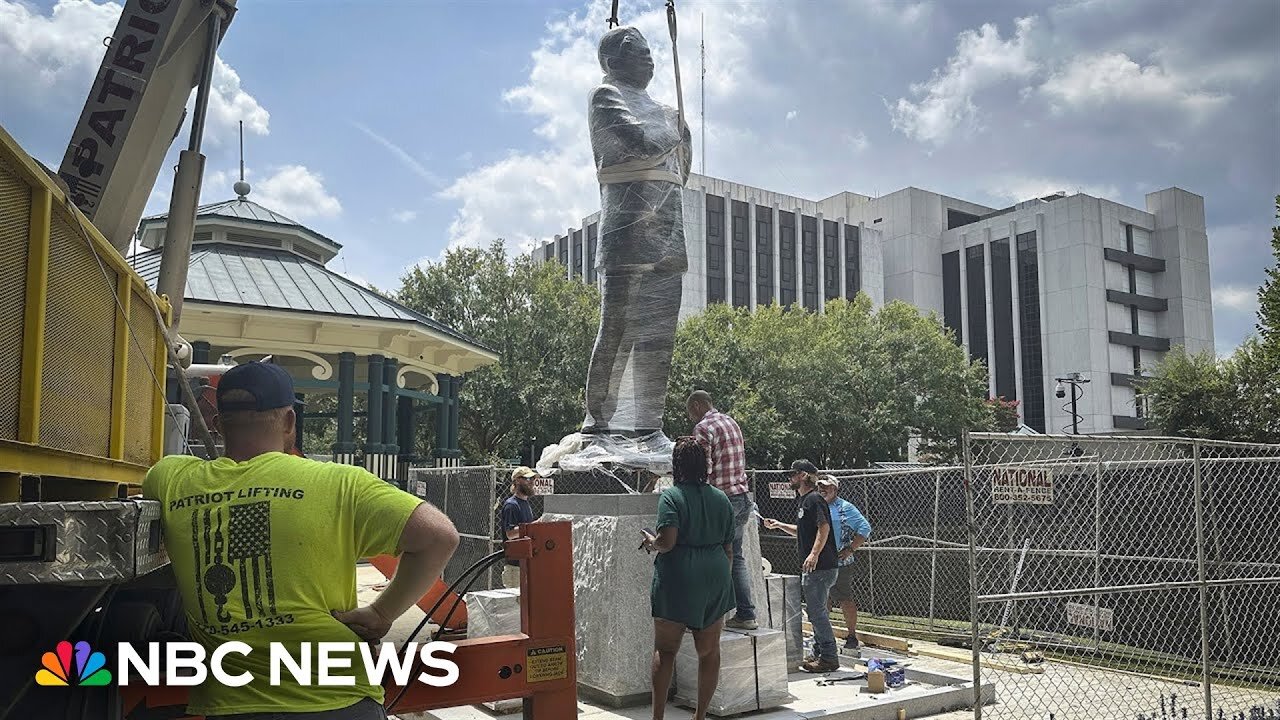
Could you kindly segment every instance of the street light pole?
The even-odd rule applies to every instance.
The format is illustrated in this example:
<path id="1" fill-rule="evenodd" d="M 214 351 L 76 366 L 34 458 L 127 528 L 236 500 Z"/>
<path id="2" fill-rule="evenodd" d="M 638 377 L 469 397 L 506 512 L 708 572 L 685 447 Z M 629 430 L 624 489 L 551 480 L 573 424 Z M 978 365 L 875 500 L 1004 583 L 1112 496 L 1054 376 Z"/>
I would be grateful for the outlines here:
<path id="1" fill-rule="evenodd" d="M 1079 372 L 1072 372 L 1063 377 L 1054 378 L 1056 382 L 1055 395 L 1060 399 L 1065 397 L 1064 382 L 1071 387 L 1070 411 L 1072 418 L 1072 435 L 1079 435 L 1079 416 L 1077 410 L 1077 402 L 1083 395 L 1083 389 L 1078 386 L 1091 382 L 1088 378 L 1084 378 Z"/>

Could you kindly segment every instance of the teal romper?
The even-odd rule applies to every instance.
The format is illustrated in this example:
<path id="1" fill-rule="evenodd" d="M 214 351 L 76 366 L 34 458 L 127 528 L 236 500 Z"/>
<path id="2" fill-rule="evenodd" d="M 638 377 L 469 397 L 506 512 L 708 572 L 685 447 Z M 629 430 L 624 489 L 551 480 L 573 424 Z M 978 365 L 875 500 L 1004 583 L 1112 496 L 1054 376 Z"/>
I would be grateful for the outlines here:
<path id="1" fill-rule="evenodd" d="M 680 484 L 664 491 L 659 499 L 656 531 L 673 526 L 679 529 L 676 544 L 672 550 L 656 557 L 651 593 L 652 616 L 681 624 L 693 630 L 702 630 L 714 624 L 736 606 L 729 561 L 723 546 L 732 544 L 735 533 L 735 516 L 727 496 L 723 491 L 706 484 Z"/>

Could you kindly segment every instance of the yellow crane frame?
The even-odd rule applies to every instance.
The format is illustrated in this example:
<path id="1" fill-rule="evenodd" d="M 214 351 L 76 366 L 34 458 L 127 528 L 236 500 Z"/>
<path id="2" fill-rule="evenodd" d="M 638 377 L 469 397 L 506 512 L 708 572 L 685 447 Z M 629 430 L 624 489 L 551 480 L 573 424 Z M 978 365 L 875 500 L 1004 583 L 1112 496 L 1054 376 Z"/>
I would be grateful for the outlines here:
<path id="1" fill-rule="evenodd" d="M 0 502 L 22 500 L 23 476 L 41 477 L 41 500 L 88 500 L 120 497 L 140 483 L 148 468 L 162 455 L 167 353 L 163 323 L 169 323 L 169 308 L 68 199 L 63 189 L 0 127 Z"/>

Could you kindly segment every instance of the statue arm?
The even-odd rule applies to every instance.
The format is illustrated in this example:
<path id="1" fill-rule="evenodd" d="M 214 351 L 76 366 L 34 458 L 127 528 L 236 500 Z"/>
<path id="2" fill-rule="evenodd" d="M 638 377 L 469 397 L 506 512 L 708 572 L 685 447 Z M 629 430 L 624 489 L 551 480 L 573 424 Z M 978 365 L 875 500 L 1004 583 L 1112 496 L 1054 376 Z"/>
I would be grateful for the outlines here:
<path id="1" fill-rule="evenodd" d="M 591 94 L 590 111 L 590 127 L 593 135 L 600 133 L 614 136 L 615 141 L 628 148 L 634 148 L 644 155 L 661 153 L 667 150 L 651 140 L 645 132 L 643 120 L 635 115 L 626 103 L 621 94 L 613 87 L 606 85 L 598 88 Z"/>

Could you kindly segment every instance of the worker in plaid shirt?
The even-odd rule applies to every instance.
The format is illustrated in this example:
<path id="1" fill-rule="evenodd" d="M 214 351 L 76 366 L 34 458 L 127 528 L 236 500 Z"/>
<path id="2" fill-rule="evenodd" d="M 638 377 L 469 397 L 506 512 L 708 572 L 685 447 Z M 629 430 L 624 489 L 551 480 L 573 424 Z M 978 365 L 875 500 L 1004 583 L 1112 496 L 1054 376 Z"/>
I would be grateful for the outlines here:
<path id="1" fill-rule="evenodd" d="M 745 447 L 741 429 L 733 418 L 715 409 L 711 396 L 704 390 L 692 392 L 687 401 L 687 409 L 690 420 L 696 424 L 693 434 L 707 450 L 708 471 L 707 482 L 727 494 L 735 514 L 735 531 L 733 545 L 732 575 L 736 604 L 736 615 L 726 622 L 726 627 L 738 629 L 756 629 L 758 625 L 751 597 L 750 578 L 743 552 L 743 541 L 745 526 L 755 507 L 750 495 L 746 469 Z"/>

